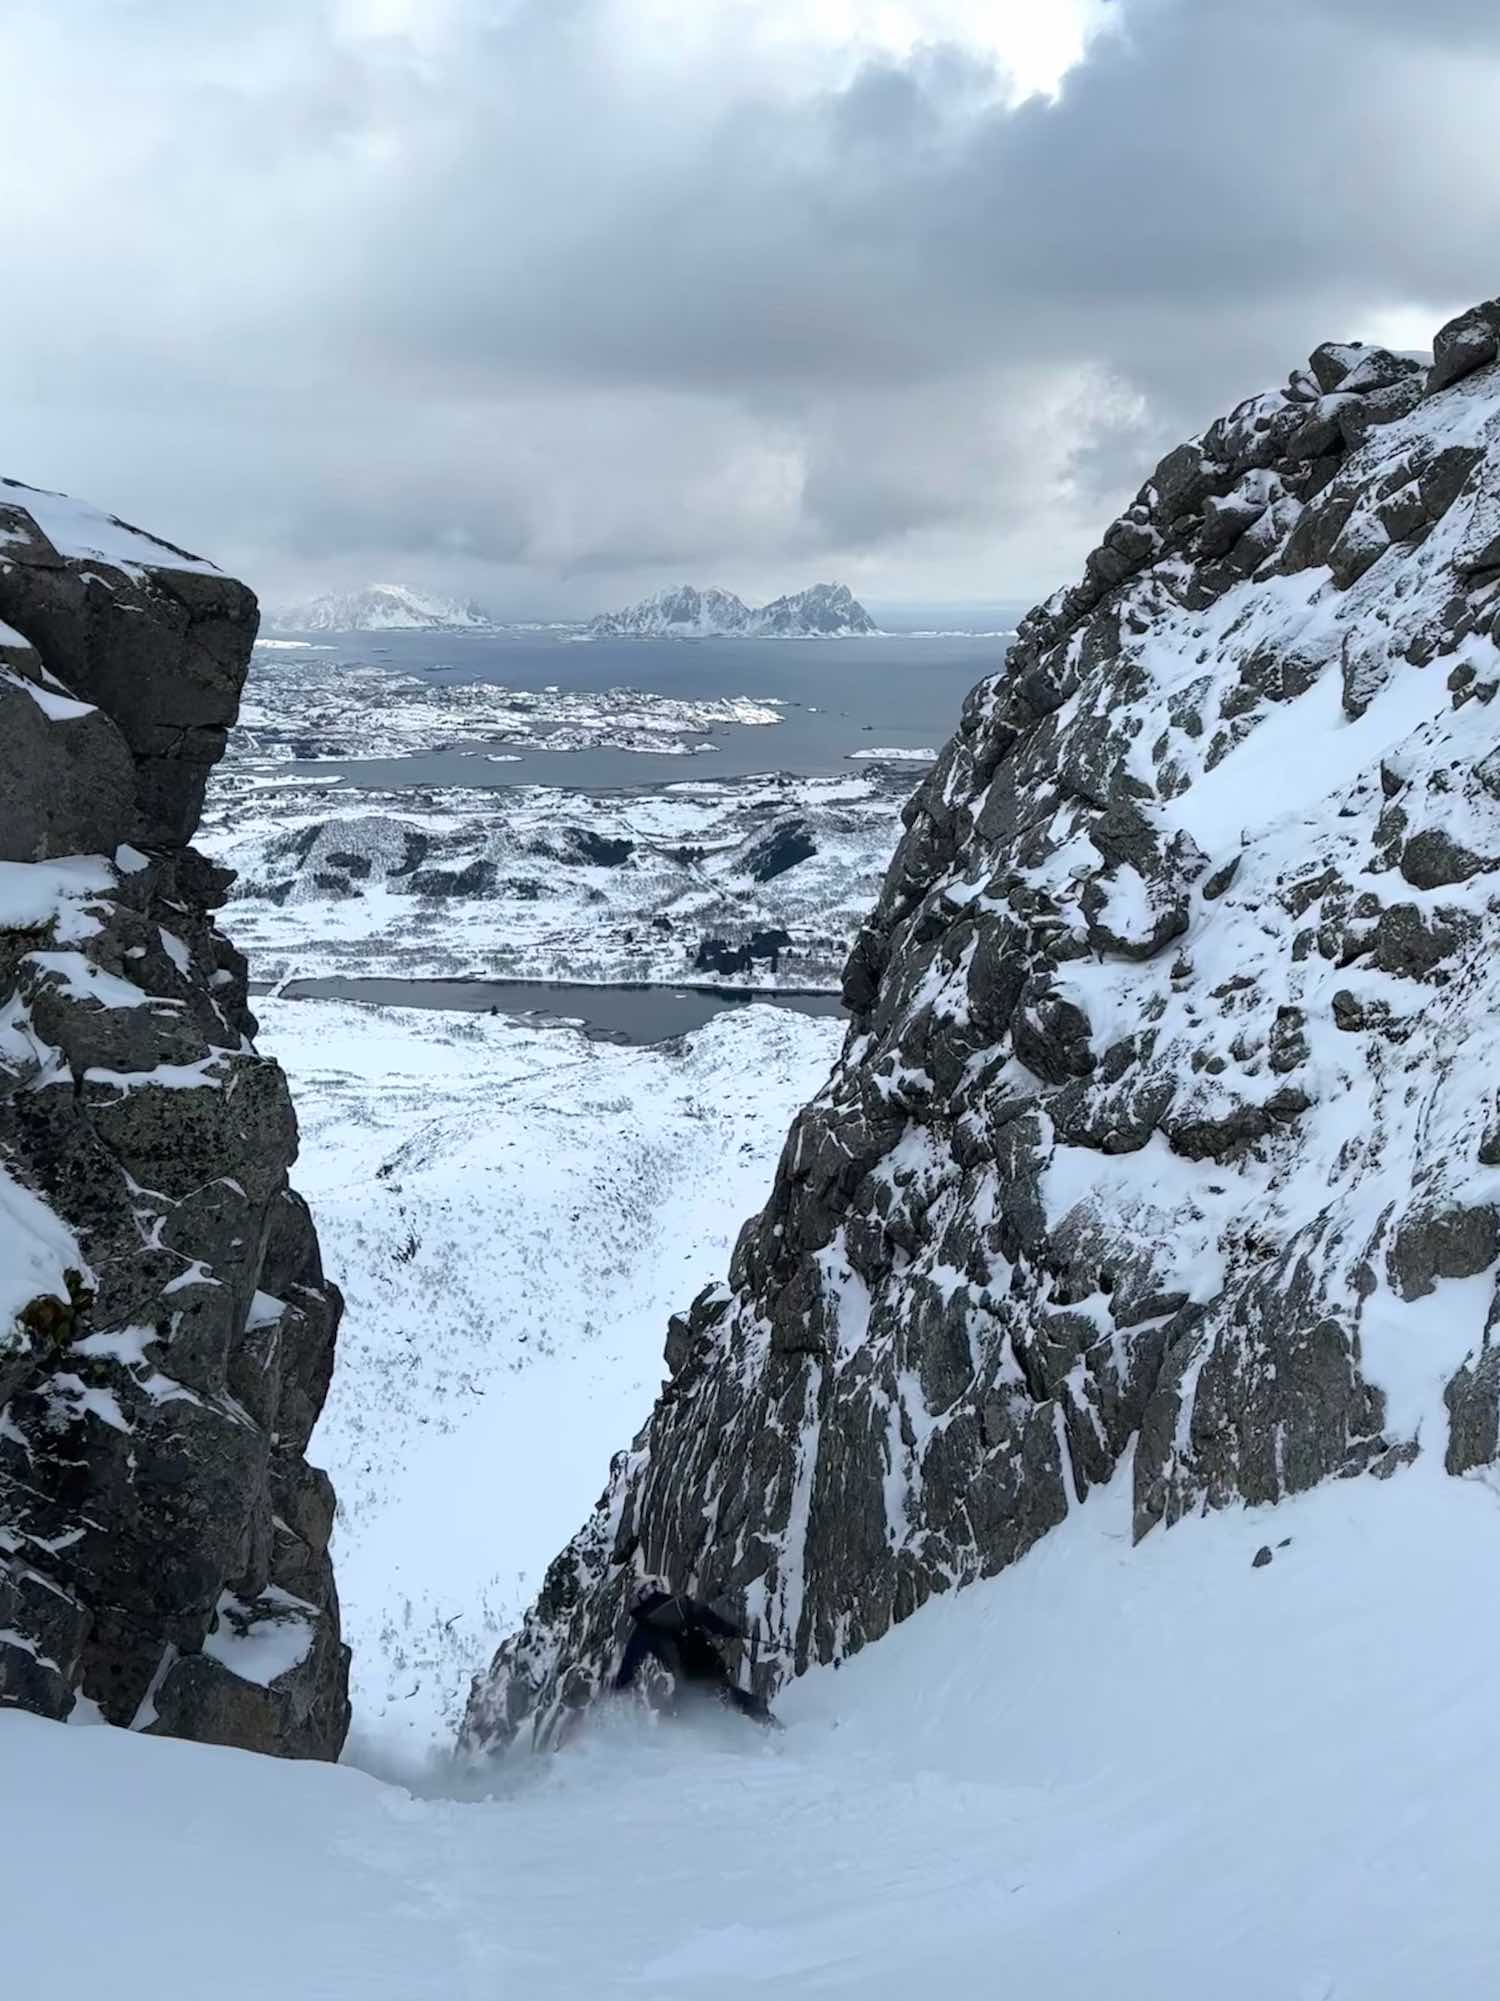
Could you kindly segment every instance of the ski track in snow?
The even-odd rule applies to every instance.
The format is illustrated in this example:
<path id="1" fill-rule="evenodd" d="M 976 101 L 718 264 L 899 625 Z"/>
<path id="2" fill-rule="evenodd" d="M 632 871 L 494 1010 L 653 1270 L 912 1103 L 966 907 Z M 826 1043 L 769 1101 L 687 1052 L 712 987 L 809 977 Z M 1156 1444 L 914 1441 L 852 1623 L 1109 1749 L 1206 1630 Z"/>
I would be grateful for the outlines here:
<path id="1" fill-rule="evenodd" d="M 261 1048 L 280 1059 L 291 1078 L 303 1139 L 296 1181 L 313 1206 L 328 1270 L 348 1298 L 331 1391 L 310 1454 L 330 1470 L 340 1499 L 334 1548 L 346 1639 L 352 1644 L 355 1736 L 422 1749 L 452 1739 L 470 1677 L 520 1618 L 552 1556 L 583 1520 L 612 1452 L 626 1445 L 658 1390 L 668 1316 L 724 1272 L 738 1226 L 765 1199 L 786 1125 L 828 1075 L 841 1025 L 765 1006 L 729 1011 L 679 1045 L 635 1048 L 591 1041 L 573 1028 L 427 1010 L 260 1000 Z"/>
<path id="2" fill-rule="evenodd" d="M 1333 1483 L 1267 1511 L 1229 1510 L 1130 1548 L 1128 1469 L 1002 1577 L 933 1603 L 841 1671 L 815 1670 L 783 1696 L 787 1734 L 767 1740 L 725 1717 L 654 1728 L 633 1708 L 599 1719 L 569 1751 L 467 1774 L 435 1763 L 397 1783 L 352 1771 L 0 1715 L 0 1813 L 11 1830 L 6 1892 L 29 1922 L 10 1928 L 5 1965 L 13 1992 L 68 1997 L 106 1990 L 117 2001 L 265 2001 L 403 2001 L 524 1995 L 531 2001 L 779 1994 L 907 2001 L 913 1992 L 1016 1995 L 1019 2001 L 1395 2001 L 1493 1991 L 1493 1774 L 1500 1748 L 1490 1666 L 1500 1629 L 1490 1596 L 1473 1588 L 1500 1563 L 1500 1504 L 1485 1482 L 1449 1480 L 1435 1459 L 1388 1480 Z M 276 1919 L 273 1957 L 244 1939 L 248 1895 Z M 170 1888 L 170 1956 L 155 1894 Z M 88 1922 L 77 1922 L 77 1884 L 87 1884 Z"/>

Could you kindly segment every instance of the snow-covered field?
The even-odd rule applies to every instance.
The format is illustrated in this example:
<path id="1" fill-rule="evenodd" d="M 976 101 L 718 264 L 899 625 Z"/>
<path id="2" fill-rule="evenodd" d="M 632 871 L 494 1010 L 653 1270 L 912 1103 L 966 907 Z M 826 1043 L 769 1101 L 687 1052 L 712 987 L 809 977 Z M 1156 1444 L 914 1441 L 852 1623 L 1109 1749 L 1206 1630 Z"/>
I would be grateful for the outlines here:
<path id="1" fill-rule="evenodd" d="M 260 1044 L 289 1071 L 303 1135 L 297 1182 L 313 1204 L 327 1267 L 348 1297 L 333 1385 L 311 1453 L 332 1472 L 340 1499 L 334 1550 L 346 1635 L 353 1647 L 354 1736 L 421 1750 L 452 1739 L 469 1679 L 534 1596 L 546 1563 L 586 1516 L 612 1452 L 627 1444 L 658 1390 L 668 1316 L 725 1271 L 734 1234 L 765 1196 L 790 1116 L 823 1083 L 840 1038 L 839 1024 L 765 1006 L 729 1011 L 679 1045 L 628 1048 L 502 1017 L 321 1002 L 264 1001 Z"/>
<path id="2" fill-rule="evenodd" d="M 343 793 L 312 781 L 272 784 L 233 771 L 215 780 L 199 844 L 241 877 L 223 921 L 260 978 L 343 976 L 459 977 L 667 983 L 705 976 L 696 963 L 705 938 L 737 945 L 757 933 L 784 932 L 790 942 L 735 972 L 727 983 L 835 990 L 857 925 L 873 901 L 893 848 L 912 774 L 899 768 L 825 777 L 686 781 L 653 791 L 588 793 L 543 787 Z"/>
<path id="3" fill-rule="evenodd" d="M 1491 1690 L 1500 1614 L 1477 1582 L 1500 1567 L 1500 1500 L 1486 1482 L 1449 1480 L 1435 1456 L 1388 1481 L 1335 1482 L 1267 1512 L 1226 1511 L 1130 1546 L 1127 1472 L 1000 1578 L 929 1606 L 839 1672 L 816 1670 L 784 1695 L 785 1736 L 604 1718 L 571 1750 L 472 1777 L 431 1768 L 402 1786 L 344 1770 L 0 1715 L 0 1821 L 8 1828 L 6 1986 L 18 1995 L 110 1995 L 113 2001 L 287 2001 L 651 1997 L 1005 1995 L 1028 2001 L 1381 2001 L 1494 1992 L 1493 1852 L 1500 1721 Z"/>

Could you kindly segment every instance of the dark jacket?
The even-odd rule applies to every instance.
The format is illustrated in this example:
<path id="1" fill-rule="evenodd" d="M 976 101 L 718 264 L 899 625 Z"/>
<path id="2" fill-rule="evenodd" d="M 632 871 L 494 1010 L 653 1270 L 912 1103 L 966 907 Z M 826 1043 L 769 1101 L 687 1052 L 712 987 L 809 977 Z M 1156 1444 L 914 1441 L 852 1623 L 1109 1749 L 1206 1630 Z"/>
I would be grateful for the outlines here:
<path id="1" fill-rule="evenodd" d="M 628 1689 L 648 1655 L 676 1680 L 728 1686 L 729 1672 L 713 1641 L 743 1637 L 739 1629 L 701 1601 L 656 1591 L 632 1607 L 633 1628 L 614 1681 L 616 1689 Z"/>

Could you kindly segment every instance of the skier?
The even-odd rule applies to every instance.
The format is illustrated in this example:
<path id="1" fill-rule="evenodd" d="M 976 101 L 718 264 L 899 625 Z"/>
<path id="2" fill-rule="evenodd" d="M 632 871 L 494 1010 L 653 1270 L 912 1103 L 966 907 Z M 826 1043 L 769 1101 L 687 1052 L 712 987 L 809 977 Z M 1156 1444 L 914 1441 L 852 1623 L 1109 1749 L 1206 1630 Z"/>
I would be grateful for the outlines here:
<path id="1" fill-rule="evenodd" d="M 736 1686 L 713 1640 L 744 1638 L 742 1631 L 700 1600 L 670 1593 L 662 1579 L 647 1577 L 636 1588 L 629 1608 L 634 1625 L 613 1684 L 617 1692 L 628 1689 L 648 1655 L 672 1677 L 679 1697 L 685 1689 L 711 1697 L 765 1726 L 776 1725 L 765 1699 Z"/>

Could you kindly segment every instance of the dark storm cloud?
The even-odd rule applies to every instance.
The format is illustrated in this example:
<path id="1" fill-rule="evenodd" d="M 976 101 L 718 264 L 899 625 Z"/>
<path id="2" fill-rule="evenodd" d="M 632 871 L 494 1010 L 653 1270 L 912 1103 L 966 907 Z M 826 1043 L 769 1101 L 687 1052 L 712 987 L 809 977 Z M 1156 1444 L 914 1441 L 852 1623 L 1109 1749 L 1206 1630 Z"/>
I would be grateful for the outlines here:
<path id="1" fill-rule="evenodd" d="M 1422 319 L 1497 289 L 1500 186 L 1487 157 L 1500 95 L 1500 9 L 1438 0 L 1417 12 L 1382 0 L 1126 0 L 1058 97 L 1007 108 L 981 55 L 946 47 L 840 74 L 714 41 L 636 61 L 628 0 L 431 6 L 426 37 L 340 32 L 338 8 L 276 0 L 241 15 L 169 4 L 48 9 L 23 3 L 0 28 L 0 111 L 10 193 L 15 472 L 93 492 L 272 580 L 403 570 L 513 599 L 580 602 L 672 572 L 753 585 L 794 583 L 833 563 L 929 595 L 942 580 L 992 594 L 1049 583 L 1157 452 L 1333 335 L 1359 335 L 1395 312 Z"/>
<path id="2" fill-rule="evenodd" d="M 1483 260 L 1500 216 L 1500 180 L 1484 169 L 1484 110 L 1495 103 L 1495 71 L 1382 33 L 1369 18 L 1352 41 L 1344 5 L 1139 3 L 1068 82 L 1060 102 L 1006 110 L 989 102 L 979 62 L 943 50 L 903 68 L 869 68 L 844 90 L 790 103 L 735 103 L 715 122 L 654 126 L 660 108 L 598 106 L 576 82 L 586 120 L 571 128 L 553 105 L 516 110 L 513 84 L 475 102 L 462 172 L 492 196 L 460 199 L 450 158 L 431 163 L 374 226 L 358 292 L 367 332 L 405 352 L 597 382 L 713 385 L 771 397 L 824 384 L 897 385 L 1016 359 L 1140 361 L 1159 374 L 1196 359 L 1208 326 L 1230 360 L 1264 353 L 1309 306 L 1460 296 L 1489 279 Z M 574 43 L 565 81 L 592 76 L 588 43 Z M 1475 13 L 1471 31 L 1495 54 L 1500 27 Z M 507 190 L 524 190 L 524 213 L 509 212 Z"/>

